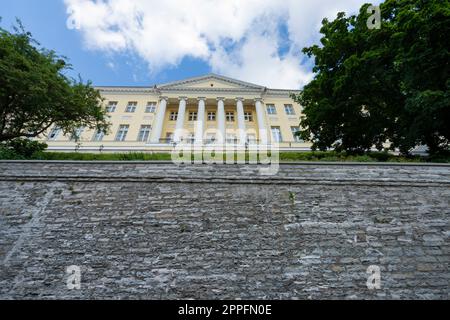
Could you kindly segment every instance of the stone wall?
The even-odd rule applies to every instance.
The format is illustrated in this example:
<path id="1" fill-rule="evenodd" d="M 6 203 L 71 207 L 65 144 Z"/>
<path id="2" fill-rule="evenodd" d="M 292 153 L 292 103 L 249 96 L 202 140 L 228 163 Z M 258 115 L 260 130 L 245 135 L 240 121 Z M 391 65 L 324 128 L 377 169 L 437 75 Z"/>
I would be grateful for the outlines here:
<path id="1" fill-rule="evenodd" d="M 238 165 L 187 165 L 179 167 L 169 163 L 51 162 L 0 162 L 0 299 L 7 299 L 80 299 L 122 299 L 126 298 L 149 299 L 350 299 L 449 299 L 450 165 L 392 165 L 301 163 L 281 165 L 279 173 L 274 176 L 260 176 L 257 167 Z M 66 268 L 73 265 L 81 267 L 81 290 L 68 290 Z M 372 265 L 380 266 L 381 274 L 381 289 L 368 290 L 366 269 Z"/>

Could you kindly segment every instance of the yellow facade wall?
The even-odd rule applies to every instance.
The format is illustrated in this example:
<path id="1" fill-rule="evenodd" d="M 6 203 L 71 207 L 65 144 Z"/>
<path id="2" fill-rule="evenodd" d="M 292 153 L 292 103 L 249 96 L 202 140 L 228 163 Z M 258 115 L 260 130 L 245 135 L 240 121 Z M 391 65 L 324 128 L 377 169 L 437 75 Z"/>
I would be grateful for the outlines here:
<path id="1" fill-rule="evenodd" d="M 255 103 L 255 99 L 261 99 L 262 103 L 267 130 L 271 136 L 271 127 L 279 127 L 283 140 L 279 147 L 290 149 L 309 149 L 310 144 L 297 142 L 293 136 L 291 127 L 298 127 L 302 113 L 302 108 L 290 98 L 288 94 L 257 94 L 253 92 L 239 91 L 238 85 L 209 80 L 202 82 L 185 85 L 186 90 L 173 90 L 177 92 L 159 92 L 141 89 L 113 88 L 101 89 L 105 107 L 112 101 L 118 102 L 115 112 L 109 114 L 111 125 L 109 134 L 105 135 L 101 142 L 94 142 L 93 137 L 95 133 L 91 130 L 85 130 L 78 142 L 72 141 L 61 135 L 56 140 L 48 140 L 45 136 L 40 139 L 47 143 L 50 149 L 57 150 L 63 150 L 75 148 L 77 144 L 92 151 L 102 146 L 111 148 L 120 151 L 152 151 L 167 149 L 167 146 L 155 146 L 148 142 L 138 142 L 139 131 L 142 125 L 150 125 L 154 129 L 156 115 L 160 110 L 160 101 L 163 96 L 168 99 L 161 137 L 162 140 L 169 134 L 175 131 L 176 121 L 170 121 L 169 117 L 171 112 L 178 112 L 180 97 L 188 97 L 187 103 L 184 128 L 194 136 L 196 127 L 195 122 L 189 120 L 189 113 L 198 111 L 198 97 L 206 99 L 206 105 L 204 119 L 205 140 L 207 135 L 215 133 L 217 128 L 217 97 L 224 98 L 225 104 L 225 112 L 234 112 L 235 122 L 226 122 L 227 135 L 238 137 L 237 130 L 238 128 L 236 98 L 244 98 L 244 112 L 252 112 L 253 122 L 246 122 L 247 134 L 260 140 Z M 115 141 L 120 125 L 129 125 L 129 130 L 125 141 L 121 142 Z M 137 102 L 137 107 L 135 113 L 127 113 L 126 108 L 129 102 Z M 157 103 L 156 113 L 146 113 L 145 110 L 148 103 Z M 284 107 L 287 103 L 292 105 L 296 115 L 287 115 Z M 276 115 L 268 114 L 266 106 L 272 103 L 276 109 Z M 207 112 L 216 112 L 216 121 L 208 121 Z M 201 92 L 205 86 L 219 91 Z M 218 92 L 225 89 L 229 92 Z M 238 92 L 232 92 L 235 87 Z"/>

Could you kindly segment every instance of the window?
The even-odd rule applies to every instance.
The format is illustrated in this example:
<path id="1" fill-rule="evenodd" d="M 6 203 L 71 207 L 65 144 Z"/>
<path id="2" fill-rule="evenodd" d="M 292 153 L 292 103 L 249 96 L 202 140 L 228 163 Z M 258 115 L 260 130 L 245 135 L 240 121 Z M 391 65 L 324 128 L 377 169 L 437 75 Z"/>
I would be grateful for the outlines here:
<path id="1" fill-rule="evenodd" d="M 271 104 L 267 104 L 267 112 L 269 115 L 273 115 L 277 114 L 275 105 Z"/>
<path id="2" fill-rule="evenodd" d="M 147 142 L 149 139 L 150 134 L 151 130 L 151 126 L 149 125 L 142 125 L 139 132 L 138 139 L 139 142 Z"/>
<path id="3" fill-rule="evenodd" d="M 234 112 L 227 112 L 226 115 L 226 121 L 229 122 L 234 122 L 235 120 Z"/>
<path id="4" fill-rule="evenodd" d="M 166 133 L 166 141 L 167 143 L 171 143 L 173 142 L 174 134 L 175 133 Z"/>
<path id="5" fill-rule="evenodd" d="M 304 141 L 300 138 L 301 137 L 295 134 L 300 131 L 299 127 L 291 127 L 291 129 L 294 139 L 295 142 L 298 142 L 303 143 Z"/>
<path id="6" fill-rule="evenodd" d="M 117 107 L 118 102 L 116 102 L 112 101 L 111 103 L 110 101 L 106 109 L 106 112 L 111 113 L 115 112 L 115 111 Z"/>
<path id="7" fill-rule="evenodd" d="M 145 113 L 155 113 L 156 111 L 156 102 L 148 102 L 145 110 Z"/>
<path id="8" fill-rule="evenodd" d="M 129 125 L 120 125 L 119 129 L 116 136 L 115 141 L 125 141 L 129 128 Z"/>
<path id="9" fill-rule="evenodd" d="M 129 102 L 126 108 L 125 112 L 128 113 L 134 113 L 136 110 L 137 106 L 137 102 Z"/>
<path id="10" fill-rule="evenodd" d="M 177 121 L 178 117 L 178 112 L 171 112 L 169 118 L 170 121 Z"/>
<path id="11" fill-rule="evenodd" d="M 53 141 L 57 139 L 61 131 L 62 130 L 58 127 L 54 127 L 51 131 L 48 137 L 48 140 Z"/>
<path id="12" fill-rule="evenodd" d="M 287 115 L 295 115 L 295 111 L 293 107 L 294 106 L 290 104 L 286 104 L 285 107 L 285 111 Z"/>
<path id="13" fill-rule="evenodd" d="M 280 127 L 271 127 L 273 141 L 276 142 L 282 142 L 282 137 Z"/>
<path id="14" fill-rule="evenodd" d="M 249 122 L 253 122 L 253 114 L 250 112 L 246 112 L 245 111 L 244 116 L 245 121 Z"/>
<path id="15" fill-rule="evenodd" d="M 104 136 L 104 132 L 100 130 L 101 131 L 96 131 L 94 135 L 92 140 L 95 142 L 99 142 L 103 140 Z"/>
<path id="16" fill-rule="evenodd" d="M 79 141 L 84 130 L 84 128 L 82 127 L 77 128 L 74 132 L 73 131 L 70 137 L 70 141 Z"/>
<path id="17" fill-rule="evenodd" d="M 189 115 L 189 121 L 197 121 L 197 112 L 190 112 Z"/>
<path id="18" fill-rule="evenodd" d="M 208 121 L 215 121 L 216 119 L 216 113 L 214 112 L 208 112 Z"/>

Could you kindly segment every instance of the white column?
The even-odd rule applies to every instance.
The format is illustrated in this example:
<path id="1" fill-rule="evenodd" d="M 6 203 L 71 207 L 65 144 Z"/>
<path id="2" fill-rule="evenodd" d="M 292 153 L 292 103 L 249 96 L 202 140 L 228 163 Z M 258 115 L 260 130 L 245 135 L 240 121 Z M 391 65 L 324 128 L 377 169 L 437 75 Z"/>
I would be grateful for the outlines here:
<path id="1" fill-rule="evenodd" d="M 199 103 L 198 107 L 197 120 L 195 134 L 195 143 L 198 144 L 203 144 L 204 125 L 205 119 L 205 98 L 198 98 Z"/>
<path id="2" fill-rule="evenodd" d="M 239 141 L 242 145 L 246 143 L 246 130 L 244 114 L 243 98 L 238 98 L 236 99 L 237 103 L 237 111 L 238 129 Z"/>
<path id="3" fill-rule="evenodd" d="M 166 97 L 162 97 L 160 101 L 158 111 L 157 109 L 156 117 L 153 128 L 151 142 L 154 143 L 160 143 L 160 141 L 162 133 L 163 125 L 166 112 L 168 98 Z"/>
<path id="4" fill-rule="evenodd" d="M 224 98 L 217 98 L 218 104 L 217 120 L 218 122 L 218 135 L 217 140 L 219 144 L 222 144 L 226 142 L 226 124 L 225 113 Z"/>
<path id="5" fill-rule="evenodd" d="M 180 142 L 183 137 L 184 130 L 185 116 L 186 112 L 187 98 L 185 97 L 180 97 L 179 100 L 180 100 L 179 105 L 178 115 L 176 125 L 176 127 L 174 135 L 174 142 Z"/>
<path id="6" fill-rule="evenodd" d="M 265 114 L 261 99 L 257 98 L 259 99 L 255 99 L 255 104 L 257 116 L 259 136 L 260 144 L 265 145 L 267 145 L 268 141 L 268 132 L 266 123 L 265 118 Z"/>

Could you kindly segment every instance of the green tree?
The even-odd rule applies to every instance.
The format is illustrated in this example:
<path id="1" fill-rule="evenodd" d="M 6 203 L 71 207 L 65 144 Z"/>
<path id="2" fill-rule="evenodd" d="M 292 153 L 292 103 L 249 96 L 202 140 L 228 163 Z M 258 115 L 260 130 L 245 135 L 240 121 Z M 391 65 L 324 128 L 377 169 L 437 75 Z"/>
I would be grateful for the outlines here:
<path id="1" fill-rule="evenodd" d="M 0 142 L 12 140 L 18 138 L 33 138 L 45 133 L 51 126 L 57 126 L 67 134 L 72 133 L 80 126 L 107 132 L 109 125 L 99 92 L 92 87 L 90 82 L 84 83 L 80 80 L 69 79 L 65 74 L 70 67 L 65 57 L 58 56 L 55 52 L 44 49 L 33 39 L 30 33 L 25 31 L 19 20 L 17 25 L 12 33 L 0 27 Z"/>
<path id="2" fill-rule="evenodd" d="M 323 20 L 321 46 L 317 45 L 302 50 L 310 57 L 315 57 L 314 71 L 316 75 L 313 81 L 305 87 L 301 94 L 292 98 L 304 106 L 304 116 L 301 121 L 301 135 L 303 139 L 312 141 L 314 149 L 324 150 L 331 147 L 352 152 L 368 151 L 373 145 L 381 151 L 385 142 L 390 142 L 390 149 L 398 148 L 405 154 L 417 145 L 426 144 L 432 154 L 449 148 L 450 128 L 448 124 L 450 117 L 449 82 L 449 47 L 447 39 L 450 28 L 450 6 L 448 0 L 388 0 L 381 4 L 382 25 L 380 29 L 369 29 L 366 22 L 371 14 L 367 12 L 368 4 L 362 6 L 358 15 L 347 17 L 341 12 L 334 21 Z"/>

